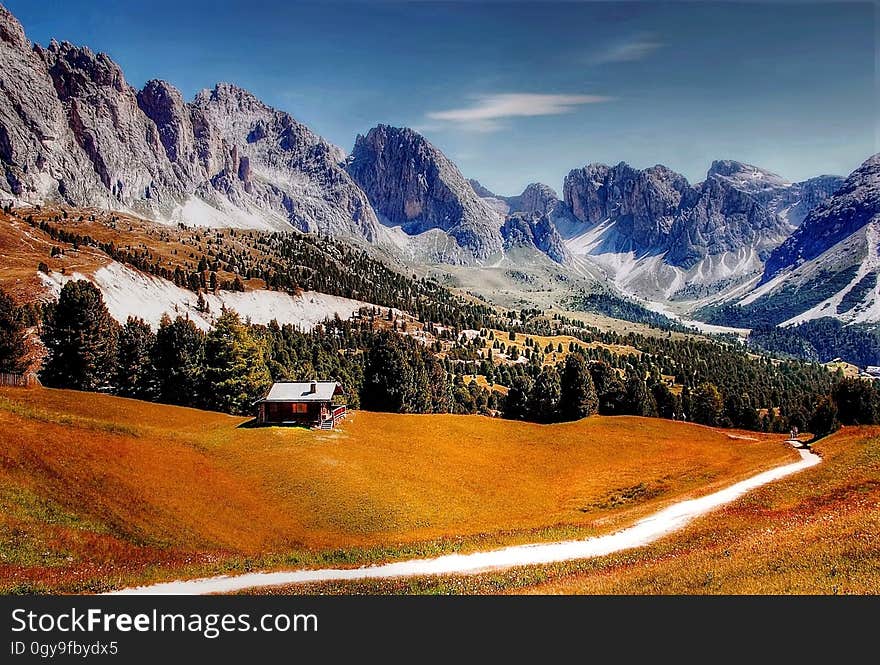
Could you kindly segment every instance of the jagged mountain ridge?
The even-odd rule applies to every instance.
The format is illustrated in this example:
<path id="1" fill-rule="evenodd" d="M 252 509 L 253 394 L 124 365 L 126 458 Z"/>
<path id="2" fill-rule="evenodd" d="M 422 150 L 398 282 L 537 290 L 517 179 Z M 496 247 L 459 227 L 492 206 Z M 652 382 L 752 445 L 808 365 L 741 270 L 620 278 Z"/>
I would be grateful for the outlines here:
<path id="1" fill-rule="evenodd" d="M 749 194 L 772 213 L 781 217 L 792 226 L 799 226 L 810 210 L 840 187 L 845 179 L 841 176 L 823 175 L 799 182 L 791 182 L 774 173 L 749 164 L 730 160 L 716 160 L 711 164 L 707 177 L 723 178 L 734 187 Z"/>
<path id="2" fill-rule="evenodd" d="M 840 179 L 825 176 L 802 183 L 790 183 L 770 172 L 732 160 L 713 161 L 704 181 L 691 185 L 685 177 L 662 165 L 639 170 L 621 162 L 615 166 L 592 164 L 571 171 L 564 181 L 563 199 L 576 223 L 567 227 L 565 237 L 572 254 L 599 264 L 619 288 L 631 294 L 662 302 L 675 302 L 688 309 L 687 303 L 739 291 L 762 273 L 764 258 L 794 230 L 790 221 L 793 208 L 803 200 L 824 198 Z"/>
<path id="3" fill-rule="evenodd" d="M 411 129 L 380 125 L 357 137 L 354 148 L 346 164 L 347 171 L 368 196 L 374 208 L 390 226 L 400 226 L 407 235 L 418 235 L 434 229 L 442 230 L 478 259 L 484 260 L 502 251 L 503 245 L 500 230 L 504 217 L 475 193 L 473 188 L 451 161 L 425 138 Z"/>
<path id="4" fill-rule="evenodd" d="M 661 165 L 645 169 L 595 164 L 573 170 L 565 180 L 562 200 L 548 185 L 532 183 L 518 196 L 501 197 L 464 176 L 442 152 L 413 130 L 378 126 L 357 141 L 351 158 L 287 114 L 271 108 L 246 91 L 228 83 L 200 92 L 189 104 L 169 82 L 150 81 L 139 91 L 128 85 L 120 68 L 108 56 L 54 40 L 46 49 L 30 43 L 15 18 L 0 6 L 0 155 L 5 175 L 0 188 L 19 202 L 60 201 L 74 205 L 122 209 L 157 219 L 212 226 L 253 226 L 321 232 L 384 245 L 411 262 L 483 265 L 514 247 L 534 249 L 566 267 L 575 256 L 588 271 L 599 265 L 617 286 L 629 293 L 664 299 L 691 299 L 701 288 L 716 294 L 743 284 L 764 270 L 763 259 L 783 240 L 809 209 L 826 198 L 842 181 L 829 175 L 794 184 L 762 169 L 730 160 L 714 161 L 704 182 L 691 185 L 684 177 Z M 515 261 L 529 261 L 529 255 L 518 254 Z"/>
<path id="5" fill-rule="evenodd" d="M 763 284 L 785 269 L 815 258 L 872 221 L 880 214 L 880 153 L 871 157 L 850 175 L 834 194 L 817 205 L 807 216 L 800 227 L 769 256 L 762 279 Z"/>
<path id="6" fill-rule="evenodd" d="M 532 247 L 544 253 L 555 262 L 565 265 L 571 263 L 571 255 L 550 216 L 549 211 L 543 212 L 515 212 L 508 216 L 501 228 L 501 232 L 506 248 L 519 247 Z"/>
<path id="7" fill-rule="evenodd" d="M 594 164 L 571 171 L 565 180 L 564 193 L 565 201 L 575 218 L 588 227 L 605 222 L 613 223 L 618 251 L 630 250 L 638 254 L 665 254 L 665 263 L 688 270 L 707 257 L 750 247 L 761 249 L 780 243 L 791 231 L 791 225 L 768 204 L 778 197 L 778 191 L 792 186 L 779 179 L 773 181 L 773 197 L 766 196 L 764 187 L 756 188 L 754 180 L 741 181 L 732 176 L 754 167 L 730 161 L 715 161 L 702 183 L 692 185 L 681 175 L 662 165 L 639 170 L 623 163 L 613 166 Z"/>
<path id="8" fill-rule="evenodd" d="M 372 242 L 378 234 L 379 223 L 364 193 L 352 181 L 340 164 L 343 153 L 287 114 L 270 108 L 245 91 L 226 83 L 200 93 L 188 105 L 174 87 L 163 81 L 149 81 L 140 92 L 128 85 L 121 69 L 107 55 L 53 40 L 46 49 L 30 43 L 17 19 L 0 6 L 0 61 L 3 73 L 0 83 L 0 150 L 5 176 L 2 188 L 20 202 L 37 203 L 52 200 L 80 206 L 98 206 L 135 212 L 151 218 L 219 226 L 289 227 L 359 237 Z"/>
<path id="9" fill-rule="evenodd" d="M 812 210 L 797 230 L 781 245 L 773 251 L 765 264 L 763 273 L 755 288 L 746 294 L 730 299 L 704 311 L 701 316 L 713 323 L 737 325 L 793 325 L 825 317 L 835 318 L 847 323 L 880 323 L 880 290 L 877 285 L 880 272 L 880 153 L 868 159 L 846 179 L 841 187 Z"/>

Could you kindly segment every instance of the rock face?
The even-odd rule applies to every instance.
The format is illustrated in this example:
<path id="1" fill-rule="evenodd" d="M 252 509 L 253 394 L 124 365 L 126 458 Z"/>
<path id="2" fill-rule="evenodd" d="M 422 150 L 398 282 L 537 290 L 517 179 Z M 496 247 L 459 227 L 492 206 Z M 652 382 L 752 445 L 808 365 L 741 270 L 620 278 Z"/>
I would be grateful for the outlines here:
<path id="1" fill-rule="evenodd" d="M 166 82 L 158 80 L 150 80 L 137 95 L 138 104 L 143 113 L 156 125 L 160 140 L 179 180 L 194 187 L 196 183 L 203 179 L 205 170 L 199 160 L 191 115 L 191 111 L 178 90 Z"/>
<path id="2" fill-rule="evenodd" d="M 691 267 L 708 256 L 737 251 L 742 248 L 754 248 L 760 251 L 766 251 L 786 237 L 790 230 L 786 223 L 762 205 L 753 197 L 720 178 L 710 176 L 700 185 L 688 193 L 676 217 L 669 235 L 667 260 L 670 264 L 686 268 Z"/>
<path id="3" fill-rule="evenodd" d="M 467 181 L 471 186 L 477 195 L 482 198 L 503 198 L 500 197 L 484 186 L 476 179 L 468 179 Z"/>
<path id="4" fill-rule="evenodd" d="M 764 207 L 772 213 L 778 215 L 793 226 L 798 226 L 810 210 L 840 187 L 844 179 L 838 176 L 823 175 L 800 182 L 791 183 L 778 175 L 751 165 L 731 160 L 720 160 L 712 163 L 707 178 L 720 179 L 732 187 L 748 194 Z"/>
<path id="5" fill-rule="evenodd" d="M 593 164 L 570 172 L 565 180 L 564 189 L 565 201 L 576 219 L 591 225 L 608 220 L 613 220 L 618 233 L 638 252 L 654 251 L 666 247 L 673 224 L 683 201 L 694 196 L 694 192 L 684 177 L 661 165 L 640 171 L 624 163 L 611 167 L 600 164 Z"/>
<path id="6" fill-rule="evenodd" d="M 379 125 L 363 136 L 359 135 L 347 164 L 347 171 L 366 193 L 375 210 L 392 226 L 399 226 L 409 235 L 420 234 L 433 229 L 443 230 L 476 259 L 482 260 L 502 250 L 501 226 L 502 216 L 475 193 L 473 187 L 446 156 L 423 137 L 410 129 Z"/>
<path id="7" fill-rule="evenodd" d="M 620 250 L 628 249 L 640 254 L 666 254 L 665 260 L 672 265 L 688 269 L 707 256 L 751 246 L 762 246 L 781 241 L 790 229 L 786 223 L 721 171 L 729 162 L 715 162 L 706 180 L 694 187 L 681 175 L 661 165 L 642 170 L 636 170 L 623 162 L 613 167 L 600 164 L 592 164 L 569 173 L 565 180 L 564 192 L 565 202 L 576 219 L 590 226 L 605 222 L 612 222 Z"/>
<path id="8" fill-rule="evenodd" d="M 87 48 L 76 47 L 66 42 L 59 44 L 53 41 L 45 52 L 49 72 L 58 98 L 67 113 L 68 124 L 78 144 L 88 157 L 98 178 L 111 197 L 126 207 L 169 214 L 177 202 L 179 185 L 160 139 L 157 127 L 140 109 L 135 91 L 127 84 L 120 68 L 104 54 L 96 54 Z"/>
<path id="9" fill-rule="evenodd" d="M 0 160 L 5 174 L 0 190 L 18 200 L 33 203 L 57 201 L 74 205 L 96 205 L 134 211 L 153 218 L 231 226 L 268 226 L 347 235 L 375 241 L 379 222 L 367 199 L 340 164 L 344 154 L 285 113 L 270 108 L 242 89 L 224 83 L 200 94 L 188 105 L 174 87 L 163 81 L 149 81 L 140 92 L 128 85 L 120 68 L 106 55 L 66 43 L 51 42 L 47 49 L 31 45 L 17 20 L 0 6 Z"/>
<path id="10" fill-rule="evenodd" d="M 509 197 L 506 199 L 510 207 L 510 212 L 523 212 L 531 214 L 540 214 L 552 212 L 558 207 L 561 202 L 556 192 L 550 186 L 540 183 L 532 183 L 527 186 L 519 196 Z"/>
<path id="11" fill-rule="evenodd" d="M 283 212 L 287 220 L 300 230 L 360 236 L 372 242 L 378 233 L 378 220 L 366 197 L 341 166 L 344 155 L 341 149 L 330 144 L 286 113 L 268 107 L 247 91 L 229 84 L 219 84 L 212 89 L 199 92 L 191 106 L 192 123 L 196 149 L 208 179 L 198 187 L 197 193 L 208 199 L 216 192 L 240 207 L 273 213 Z"/>
<path id="12" fill-rule="evenodd" d="M 768 281 L 785 269 L 810 261 L 880 217 L 880 152 L 868 159 L 844 181 L 834 194 L 826 198 L 808 214 L 799 228 L 768 257 L 761 283 Z"/>
<path id="13" fill-rule="evenodd" d="M 702 260 L 738 251 L 749 273 L 759 271 L 761 259 L 806 217 L 805 226 L 771 256 L 764 279 L 796 261 L 807 260 L 860 226 L 876 201 L 862 191 L 875 191 L 876 157 L 864 164 L 833 197 L 843 180 L 829 175 L 794 184 L 760 168 L 730 160 L 714 161 L 704 182 L 694 185 L 662 165 L 638 171 L 624 163 L 613 166 L 594 164 L 571 171 L 565 179 L 562 202 L 551 187 L 533 182 L 517 197 L 499 197 L 475 181 L 468 181 L 442 152 L 414 131 L 381 125 L 358 137 L 350 158 L 288 114 L 269 107 L 244 89 L 223 82 L 199 93 L 190 104 L 167 81 L 151 80 L 139 92 L 129 86 L 120 67 L 106 55 L 64 42 L 41 47 L 30 43 L 18 21 L 0 5 L 0 198 L 31 203 L 55 202 L 132 211 L 154 219 L 198 224 L 316 231 L 370 242 L 387 241 L 415 260 L 477 263 L 515 246 L 533 246 L 561 264 L 571 259 L 560 234 L 568 238 L 601 226 L 602 232 L 569 249 L 576 253 L 606 255 L 612 267 L 629 265 L 616 254 L 661 255 L 666 268 L 702 271 Z M 381 220 L 405 233 L 382 229 Z M 718 265 L 719 274 L 731 272 L 727 265 Z"/>
<path id="14" fill-rule="evenodd" d="M 68 121 L 67 113 L 56 93 L 48 68 L 47 55 L 44 50 L 32 47 L 19 23 L 6 9 L 0 6 L 0 160 L 4 174 L 0 188 L 16 199 L 36 202 L 48 199 L 62 199 L 80 204 L 91 203 L 99 205 L 104 203 L 102 187 L 88 157 L 75 138 Z M 96 191 L 102 195 L 91 198 Z"/>
<path id="15" fill-rule="evenodd" d="M 516 212 L 507 217 L 501 229 L 501 234 L 504 240 L 505 248 L 509 250 L 515 247 L 530 247 L 542 252 L 555 262 L 562 264 L 569 264 L 571 257 L 562 238 L 550 217 L 548 212 L 529 213 L 525 212 Z"/>

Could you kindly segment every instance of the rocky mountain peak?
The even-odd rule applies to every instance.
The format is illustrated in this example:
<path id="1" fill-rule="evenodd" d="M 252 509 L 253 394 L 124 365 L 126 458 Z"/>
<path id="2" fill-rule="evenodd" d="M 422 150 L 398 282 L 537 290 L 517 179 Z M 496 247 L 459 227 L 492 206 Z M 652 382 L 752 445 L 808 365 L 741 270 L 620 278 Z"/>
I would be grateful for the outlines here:
<path id="1" fill-rule="evenodd" d="M 20 22 L 2 5 L 0 5 L 0 40 L 16 48 L 23 49 L 29 49 L 31 45 Z"/>
<path id="2" fill-rule="evenodd" d="M 347 162 L 347 171 L 366 193 L 375 209 L 390 225 L 399 226 L 408 234 L 415 235 L 434 229 L 445 231 L 463 248 L 480 261 L 503 249 L 499 230 L 502 223 L 501 215 L 480 197 L 454 164 L 424 137 L 411 129 L 378 125 L 356 139 L 354 148 Z"/>
<path id="3" fill-rule="evenodd" d="M 175 87 L 165 81 L 149 81 L 139 92 L 128 86 L 121 68 L 107 55 L 65 42 L 52 41 L 46 48 L 30 47 L 18 22 L 4 9 L 0 8 L 0 109 L 0 187 L 5 195 L 36 204 L 57 199 L 76 205 L 104 205 L 134 211 L 152 218 L 199 224 L 288 228 L 340 234 L 375 241 L 379 223 L 364 193 L 355 185 L 340 164 L 344 153 L 283 112 L 270 108 L 249 92 L 226 82 L 198 94 L 188 105 Z"/>
<path id="4" fill-rule="evenodd" d="M 618 251 L 664 254 L 667 263 L 688 269 L 709 255 L 733 251 L 748 245 L 765 246 L 781 240 L 790 228 L 738 183 L 738 178 L 755 173 L 750 166 L 727 160 L 713 163 L 713 175 L 697 186 L 692 186 L 684 176 L 661 164 L 640 171 L 622 162 L 612 167 L 600 164 L 591 164 L 568 173 L 564 189 L 565 201 L 578 221 L 593 225 L 606 221 L 613 222 L 613 246 Z"/>
<path id="5" fill-rule="evenodd" d="M 601 164 L 590 164 L 583 168 L 571 171 L 565 180 L 564 191 L 565 200 L 576 219 L 589 224 L 596 224 L 606 220 L 615 220 L 623 242 L 628 243 L 639 252 L 655 249 L 666 242 L 673 220 L 683 200 L 692 195 L 692 189 L 684 177 L 661 164 L 644 170 L 635 169 L 623 161 L 612 167 Z"/>
<path id="6" fill-rule="evenodd" d="M 515 205 L 511 201 L 511 210 L 522 211 L 528 213 L 546 213 L 556 208 L 560 201 L 556 191 L 546 184 L 540 183 L 530 183 L 518 197 Z"/>
<path id="7" fill-rule="evenodd" d="M 841 186 L 815 206 L 804 219 L 799 228 L 771 253 L 766 262 L 762 282 L 768 281 L 785 269 L 814 259 L 839 242 L 880 217 L 880 152 L 868 159 L 847 177 Z"/>
<path id="8" fill-rule="evenodd" d="M 76 46 L 66 41 L 60 43 L 53 40 L 45 51 L 52 76 L 60 98 L 64 100 L 87 94 L 95 87 L 111 88 L 117 92 L 126 92 L 128 88 L 124 75 L 120 67 L 105 53 L 95 53 L 86 46 Z"/>
<path id="9" fill-rule="evenodd" d="M 207 174 L 205 168 L 200 168 L 196 144 L 195 133 L 190 111 L 179 90 L 169 83 L 161 80 L 149 80 L 137 94 L 138 105 L 142 111 L 156 126 L 159 133 L 159 137 L 168 158 L 188 190 Z"/>
<path id="10" fill-rule="evenodd" d="M 257 113 L 270 111 L 270 108 L 249 91 L 230 82 L 217 82 L 213 88 L 200 90 L 195 96 L 193 104 L 198 107 L 203 107 L 211 105 L 224 107 L 230 113 L 242 112 Z"/>
<path id="11" fill-rule="evenodd" d="M 571 256 L 548 212 L 535 213 L 515 212 L 507 217 L 501 229 L 501 234 L 504 240 L 505 248 L 509 250 L 518 247 L 532 248 L 544 253 L 555 262 L 566 265 L 571 261 Z"/>
<path id="12" fill-rule="evenodd" d="M 186 121 L 189 113 L 181 94 L 175 87 L 164 81 L 158 80 L 151 80 L 146 83 L 143 89 L 138 92 L 137 97 L 139 107 L 156 125 L 160 133 L 160 138 L 168 156 L 173 161 L 178 161 L 186 150 L 193 145 L 193 137 L 191 127 Z"/>
<path id="13" fill-rule="evenodd" d="M 501 198 L 493 192 L 481 184 L 478 180 L 474 179 L 468 179 L 468 182 L 472 187 L 477 195 L 483 198 Z"/>
<path id="14" fill-rule="evenodd" d="M 732 185 L 741 189 L 750 190 L 757 190 L 771 188 L 787 187 L 792 184 L 781 176 L 771 171 L 730 159 L 722 159 L 713 161 L 706 175 L 707 180 L 717 177 L 725 179 Z"/>

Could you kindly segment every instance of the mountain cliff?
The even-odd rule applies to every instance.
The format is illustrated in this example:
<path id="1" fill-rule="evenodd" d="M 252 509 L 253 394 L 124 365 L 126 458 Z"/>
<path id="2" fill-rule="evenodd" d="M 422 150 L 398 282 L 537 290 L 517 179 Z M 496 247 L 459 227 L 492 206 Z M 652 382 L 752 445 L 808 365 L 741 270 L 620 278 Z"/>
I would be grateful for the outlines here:
<path id="1" fill-rule="evenodd" d="M 508 262 L 524 266 L 540 251 L 567 271 L 607 280 L 628 293 L 668 302 L 740 297 L 762 276 L 762 285 L 799 266 L 818 261 L 824 252 L 857 235 L 877 214 L 877 156 L 846 180 L 829 175 L 793 183 L 764 169 L 730 159 L 713 162 L 704 181 L 695 184 L 663 165 L 638 170 L 622 162 L 615 166 L 592 164 L 571 171 L 563 182 L 562 200 L 550 186 L 532 182 L 519 196 L 498 196 L 476 181 L 467 181 L 453 162 L 423 136 L 410 129 L 379 125 L 357 139 L 350 157 L 287 113 L 270 107 L 242 88 L 224 82 L 200 92 L 188 103 L 172 84 L 152 79 L 139 91 L 128 84 L 120 67 L 107 55 L 54 39 L 46 48 L 31 43 L 15 18 L 0 5 L 0 199 L 21 203 L 55 202 L 127 211 L 156 220 L 206 226 L 292 229 L 329 234 L 362 243 L 378 243 L 396 260 L 481 266 L 496 265 L 506 250 L 526 247 Z M 854 255 L 871 255 L 862 249 L 835 253 L 844 264 Z M 854 240 L 846 247 L 865 245 Z"/>
<path id="2" fill-rule="evenodd" d="M 877 285 L 880 272 L 880 153 L 870 158 L 851 174 L 837 191 L 814 208 L 795 232 L 769 255 L 760 282 L 747 295 L 707 309 L 700 314 L 709 322 L 750 327 L 756 325 L 791 325 L 828 317 L 848 323 L 880 323 L 880 290 Z"/>
<path id="3" fill-rule="evenodd" d="M 445 155 L 418 133 L 410 129 L 379 125 L 364 135 L 359 135 L 347 164 L 347 171 L 368 196 L 374 208 L 390 226 L 400 226 L 410 237 L 436 229 L 443 231 L 477 259 L 483 260 L 503 250 L 500 229 L 503 222 L 502 215 L 477 195 L 472 186 Z"/>
<path id="4" fill-rule="evenodd" d="M 571 171 L 565 180 L 564 193 L 565 201 L 575 218 L 589 226 L 606 223 L 613 227 L 617 248 L 621 251 L 631 250 L 638 254 L 665 254 L 665 262 L 687 270 L 707 256 L 765 243 L 781 241 L 789 231 L 786 223 L 729 180 L 711 172 L 704 182 L 693 186 L 681 175 L 661 165 L 642 170 L 635 169 L 624 163 L 612 167 L 600 164 L 593 164 Z"/>
<path id="5" fill-rule="evenodd" d="M 74 205 L 94 205 L 135 212 L 155 219 L 221 226 L 294 227 L 304 231 L 319 231 L 375 240 L 379 223 L 367 199 L 340 165 L 343 153 L 285 113 L 270 108 L 240 88 L 225 83 L 202 92 L 188 105 L 174 87 L 164 81 L 150 81 L 138 92 L 127 83 L 120 67 L 109 56 L 64 42 L 52 41 L 46 49 L 30 43 L 16 18 L 0 6 L 0 157 L 5 175 L 0 188 L 18 201 L 33 203 L 56 201 Z"/>
<path id="6" fill-rule="evenodd" d="M 790 182 L 776 174 L 752 165 L 732 160 L 718 160 L 713 162 L 706 177 L 721 179 L 733 187 L 748 194 L 769 211 L 779 216 L 793 226 L 798 226 L 809 212 L 813 208 L 830 195 L 844 183 L 841 176 L 823 175 L 800 182 Z"/>
<path id="7" fill-rule="evenodd" d="M 810 212 L 797 230 L 768 257 L 761 282 L 766 282 L 785 269 L 813 259 L 860 229 L 880 215 L 880 152 L 867 160 L 851 174 L 833 195 L 825 199 Z"/>

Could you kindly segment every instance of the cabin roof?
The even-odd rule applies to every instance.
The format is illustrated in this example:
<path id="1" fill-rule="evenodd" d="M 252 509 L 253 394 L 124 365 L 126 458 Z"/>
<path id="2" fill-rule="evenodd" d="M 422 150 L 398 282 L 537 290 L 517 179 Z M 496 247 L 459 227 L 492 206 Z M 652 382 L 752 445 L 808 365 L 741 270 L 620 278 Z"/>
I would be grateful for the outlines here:
<path id="1" fill-rule="evenodd" d="M 343 393 L 341 385 L 334 381 L 308 381 L 304 382 L 275 382 L 269 392 L 260 402 L 321 402 L 330 401 L 334 395 Z M 313 393 L 311 387 L 314 383 L 315 389 Z"/>

